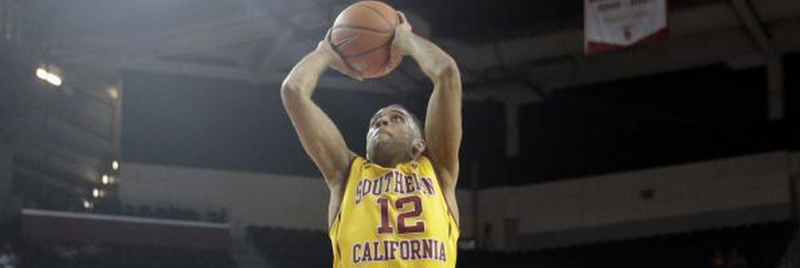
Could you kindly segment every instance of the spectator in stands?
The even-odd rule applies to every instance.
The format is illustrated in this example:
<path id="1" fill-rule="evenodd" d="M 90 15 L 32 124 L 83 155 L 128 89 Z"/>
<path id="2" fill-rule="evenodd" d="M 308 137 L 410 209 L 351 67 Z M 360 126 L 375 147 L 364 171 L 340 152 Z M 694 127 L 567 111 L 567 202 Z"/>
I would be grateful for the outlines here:
<path id="1" fill-rule="evenodd" d="M 16 254 L 13 251 L 10 244 L 5 244 L 4 246 L 0 252 L 0 268 L 13 268 L 16 266 L 17 262 Z"/>
<path id="2" fill-rule="evenodd" d="M 75 260 L 78 255 L 78 250 L 71 246 L 53 245 L 52 249 L 56 254 L 57 257 L 61 260 L 67 261 L 71 261 Z"/>
<path id="3" fill-rule="evenodd" d="M 85 245 L 80 248 L 81 255 L 89 257 L 94 257 L 100 255 L 100 248 L 94 245 Z"/>
<path id="4" fill-rule="evenodd" d="M 734 248 L 729 256 L 727 262 L 727 268 L 747 268 L 747 265 L 748 266 L 746 261 L 743 257 L 739 255 L 738 251 Z"/>
<path id="5" fill-rule="evenodd" d="M 11 265 L 11 257 L 5 251 L 1 253 L 0 254 L 0 267 L 4 268 L 12 266 Z"/>
<path id="6" fill-rule="evenodd" d="M 720 250 L 718 249 L 717 249 L 713 258 L 711 267 L 714 268 L 724 268 L 725 266 L 725 262 L 724 258 L 723 258 Z"/>

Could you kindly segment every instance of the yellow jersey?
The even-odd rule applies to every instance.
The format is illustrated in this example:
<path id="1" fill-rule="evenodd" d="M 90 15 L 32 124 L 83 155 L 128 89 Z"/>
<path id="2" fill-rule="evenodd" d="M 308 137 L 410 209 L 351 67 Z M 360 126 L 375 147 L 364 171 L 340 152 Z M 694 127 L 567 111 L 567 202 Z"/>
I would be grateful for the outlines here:
<path id="1" fill-rule="evenodd" d="M 456 263 L 457 243 L 460 232 L 457 224 L 449 208 L 429 158 L 424 157 L 390 168 L 380 166 L 357 156 L 351 165 L 339 211 L 330 226 L 329 235 L 333 249 L 333 268 L 359 267 L 364 268 L 454 268 Z"/>

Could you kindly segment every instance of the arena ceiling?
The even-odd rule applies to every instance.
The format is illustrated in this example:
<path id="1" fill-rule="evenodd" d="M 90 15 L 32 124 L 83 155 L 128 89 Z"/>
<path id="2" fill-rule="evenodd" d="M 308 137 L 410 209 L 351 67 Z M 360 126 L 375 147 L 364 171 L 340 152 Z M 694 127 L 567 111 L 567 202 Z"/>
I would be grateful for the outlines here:
<path id="1" fill-rule="evenodd" d="M 582 6 L 581 1 L 425 1 L 421 0 L 399 1 L 387 1 L 407 13 L 416 31 L 440 44 L 456 58 L 462 69 L 468 98 L 491 98 L 526 102 L 539 101 L 552 90 L 665 72 L 723 62 L 735 68 L 765 65 L 767 56 L 800 50 L 800 2 L 792 0 L 674 0 L 670 2 L 670 42 L 592 57 L 583 57 Z M 187 0 L 102 1 L 98 0 L 59 1 L 55 0 L 38 0 L 23 2 L 23 25 L 30 38 L 43 46 L 52 60 L 68 66 L 97 66 L 105 69 L 134 70 L 240 80 L 260 84 L 278 84 L 296 61 L 315 46 L 338 13 L 351 1 L 309 0 L 237 0 L 233 1 Z M 401 69 L 385 79 L 360 83 L 335 75 L 326 76 L 321 83 L 326 87 L 374 92 L 414 91 L 427 83 L 421 73 L 407 63 Z"/>

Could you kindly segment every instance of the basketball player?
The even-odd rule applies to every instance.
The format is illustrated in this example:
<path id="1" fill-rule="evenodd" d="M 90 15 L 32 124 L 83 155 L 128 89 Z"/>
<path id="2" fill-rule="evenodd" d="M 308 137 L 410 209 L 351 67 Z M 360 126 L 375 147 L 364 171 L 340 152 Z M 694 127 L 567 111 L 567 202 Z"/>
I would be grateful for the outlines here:
<path id="1" fill-rule="evenodd" d="M 345 67 L 341 59 L 328 42 L 324 40 L 295 66 L 283 83 L 282 90 L 283 103 L 304 148 L 321 172 L 330 190 L 330 201 L 328 209 L 329 233 L 333 249 L 334 268 L 361 267 L 391 267 L 395 268 L 418 267 L 456 267 L 456 244 L 460 233 L 458 225 L 459 214 L 455 193 L 459 170 L 458 154 L 462 135 L 461 118 L 461 88 L 460 73 L 454 60 L 436 45 L 413 33 L 401 12 L 401 24 L 396 28 L 392 51 L 412 57 L 432 82 L 433 86 L 424 127 L 411 112 L 398 105 L 391 105 L 378 110 L 370 120 L 366 140 L 366 158 L 357 155 L 349 149 L 337 127 L 311 98 L 319 77 L 329 66 L 360 81 L 358 74 Z"/>

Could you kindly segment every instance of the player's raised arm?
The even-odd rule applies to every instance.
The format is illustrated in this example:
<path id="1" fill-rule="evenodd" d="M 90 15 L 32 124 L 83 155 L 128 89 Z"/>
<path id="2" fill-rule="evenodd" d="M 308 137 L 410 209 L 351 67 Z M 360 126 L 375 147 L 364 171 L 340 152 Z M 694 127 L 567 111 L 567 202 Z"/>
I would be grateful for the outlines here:
<path id="1" fill-rule="evenodd" d="M 428 104 L 425 128 L 425 136 L 429 155 L 445 186 L 455 188 L 459 171 L 458 155 L 462 136 L 462 122 L 461 109 L 462 94 L 460 73 L 453 58 L 436 45 L 429 41 L 411 32 L 410 27 L 405 21 L 405 17 L 401 14 L 402 23 L 396 31 L 394 47 L 415 59 L 421 69 L 433 83 L 434 88 Z"/>
<path id="2" fill-rule="evenodd" d="M 316 86 L 319 77 L 328 67 L 339 63 L 338 55 L 331 49 L 327 42 L 323 41 L 319 45 L 316 50 L 312 51 L 296 64 L 282 84 L 281 94 L 284 107 L 288 114 L 304 148 L 321 172 L 330 187 L 338 187 L 345 178 L 349 162 L 355 155 L 347 146 L 338 128 L 333 122 L 311 98 Z"/>

